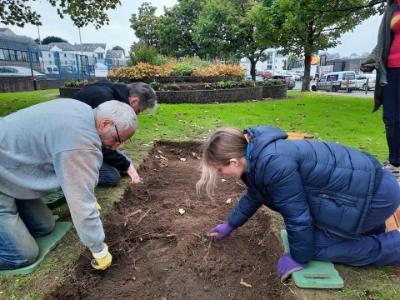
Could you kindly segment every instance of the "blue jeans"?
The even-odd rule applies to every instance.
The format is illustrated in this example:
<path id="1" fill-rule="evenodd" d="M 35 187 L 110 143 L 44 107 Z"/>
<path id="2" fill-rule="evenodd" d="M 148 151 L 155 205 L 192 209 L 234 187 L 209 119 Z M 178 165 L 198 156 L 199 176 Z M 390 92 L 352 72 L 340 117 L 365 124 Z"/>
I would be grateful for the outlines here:
<path id="1" fill-rule="evenodd" d="M 34 238 L 49 234 L 54 229 L 55 221 L 51 211 L 40 199 L 30 200 L 17 200 L 0 192 L 0 270 L 20 268 L 31 264 L 37 259 L 39 252 L 38 246 Z"/>
<path id="2" fill-rule="evenodd" d="M 104 187 L 111 186 L 116 186 L 118 183 L 121 177 L 119 170 L 111 166 L 103 161 L 99 171 L 99 177 L 98 186 L 106 186 Z"/>
<path id="3" fill-rule="evenodd" d="M 383 120 L 385 125 L 386 133 L 386 137 L 388 145 L 389 153 L 389 160 L 392 165 L 396 166 L 400 166 L 400 68 L 387 68 L 387 74 L 388 84 L 384 86 L 383 91 L 383 96 L 382 100 L 383 108 Z"/>
<path id="4" fill-rule="evenodd" d="M 383 266 L 400 266 L 400 233 L 397 229 L 390 232 L 385 232 L 385 220 L 389 218 L 400 205 L 400 187 L 395 177 L 389 171 L 385 170 L 381 182 L 377 192 L 372 200 L 363 228 L 363 234 L 357 238 L 351 239 L 347 239 L 336 235 L 321 229 L 316 228 L 314 234 L 314 254 L 313 259 L 323 261 L 327 261 L 346 264 L 354 266 L 364 266 L 368 265 Z"/>
<path id="5" fill-rule="evenodd" d="M 99 177 L 98 186 L 106 186 L 104 187 L 111 186 L 116 186 L 120 180 L 121 176 L 121 175 L 120 171 L 116 168 L 108 164 L 103 161 L 103 162 L 99 171 Z M 115 150 L 120 154 L 122 154 L 125 158 L 131 162 L 131 161 L 122 151 L 118 150 Z"/>

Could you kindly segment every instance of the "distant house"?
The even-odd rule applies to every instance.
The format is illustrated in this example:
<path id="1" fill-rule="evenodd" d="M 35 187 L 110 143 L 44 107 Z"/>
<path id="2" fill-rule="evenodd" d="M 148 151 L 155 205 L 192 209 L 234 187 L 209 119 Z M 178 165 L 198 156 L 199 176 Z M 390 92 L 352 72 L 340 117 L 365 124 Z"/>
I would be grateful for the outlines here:
<path id="1" fill-rule="evenodd" d="M 268 48 L 263 52 L 266 57 L 264 61 L 257 62 L 256 67 L 256 73 L 262 73 L 269 72 L 273 74 L 280 74 L 284 70 L 287 58 L 287 57 L 280 53 L 279 49 L 272 48 Z M 246 71 L 247 76 L 251 75 L 250 74 L 250 61 L 246 58 L 241 58 L 240 63 Z"/>
<path id="2" fill-rule="evenodd" d="M 96 64 L 104 62 L 106 48 L 106 44 L 102 43 L 94 43 L 78 45 L 78 44 L 73 45 L 66 42 L 56 42 L 46 45 L 40 45 L 42 63 L 47 74 L 52 74 L 55 70 L 57 74 L 59 68 L 67 73 L 75 73 L 85 71 L 94 74 Z M 82 70 L 80 65 L 87 66 L 88 70 Z"/>
<path id="3" fill-rule="evenodd" d="M 28 67 L 32 64 L 33 69 L 37 71 L 41 71 L 41 67 L 39 59 L 39 49 L 38 45 L 34 41 L 34 40 L 28 37 L 15 34 L 13 31 L 7 28 L 0 28 L 0 66 L 15 66 Z"/>
<path id="4" fill-rule="evenodd" d="M 84 43 L 82 44 L 75 44 L 75 49 L 81 53 L 83 55 L 85 55 L 89 57 L 89 59 L 93 59 L 96 63 L 104 63 L 105 56 L 106 52 L 106 44 L 104 43 Z"/>
<path id="5" fill-rule="evenodd" d="M 127 62 L 127 59 L 126 59 L 124 50 L 108 50 L 106 53 L 105 63 L 109 68 L 112 67 L 117 67 L 126 66 Z"/>

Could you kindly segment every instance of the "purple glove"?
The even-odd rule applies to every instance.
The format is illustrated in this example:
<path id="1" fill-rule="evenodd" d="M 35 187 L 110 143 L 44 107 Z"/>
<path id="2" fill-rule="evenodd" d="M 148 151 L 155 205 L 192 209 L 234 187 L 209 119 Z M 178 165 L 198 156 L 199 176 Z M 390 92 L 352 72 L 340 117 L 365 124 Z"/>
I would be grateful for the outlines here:
<path id="1" fill-rule="evenodd" d="M 277 266 L 277 271 L 278 275 L 280 278 L 281 282 L 285 281 L 293 272 L 303 269 L 305 265 L 297 263 L 291 256 L 290 253 L 285 253 L 279 260 Z"/>
<path id="2" fill-rule="evenodd" d="M 208 236 L 213 236 L 217 238 L 215 239 L 220 239 L 224 237 L 229 235 L 233 230 L 233 229 L 229 224 L 225 223 L 221 224 L 219 224 L 207 233 Z"/>

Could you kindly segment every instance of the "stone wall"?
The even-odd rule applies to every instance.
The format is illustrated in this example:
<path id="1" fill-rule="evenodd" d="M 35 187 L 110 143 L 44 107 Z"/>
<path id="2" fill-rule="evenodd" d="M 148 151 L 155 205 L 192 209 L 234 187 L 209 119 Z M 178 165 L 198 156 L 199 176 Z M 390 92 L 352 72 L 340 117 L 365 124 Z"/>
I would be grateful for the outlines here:
<path id="1" fill-rule="evenodd" d="M 159 103 L 167 103 L 171 104 L 184 103 L 213 103 L 236 102 L 252 100 L 261 100 L 264 98 L 283 99 L 287 97 L 287 88 L 285 84 L 280 86 L 256 87 L 240 88 L 205 90 L 168 91 L 158 91 L 156 92 Z M 62 87 L 60 90 L 60 97 L 70 97 L 81 88 L 78 87 Z"/>
<path id="2" fill-rule="evenodd" d="M 270 86 L 264 86 L 263 89 L 263 98 L 282 99 L 287 97 L 287 86 L 285 83 L 284 85 Z"/>
<path id="3" fill-rule="evenodd" d="M 6 77 L 0 76 L 0 92 L 14 92 L 29 91 L 45 89 L 49 89 L 58 88 L 64 84 L 65 80 L 43 80 L 45 79 L 36 80 L 31 77 L 18 77 L 14 76 Z"/>
<path id="4" fill-rule="evenodd" d="M 227 89 L 205 90 L 172 91 L 161 91 L 157 92 L 158 100 L 159 103 L 211 103 L 217 102 L 221 103 L 228 102 L 237 102 L 249 100 L 262 100 L 263 89 L 260 87 L 252 87 L 250 88 L 237 88 Z"/>

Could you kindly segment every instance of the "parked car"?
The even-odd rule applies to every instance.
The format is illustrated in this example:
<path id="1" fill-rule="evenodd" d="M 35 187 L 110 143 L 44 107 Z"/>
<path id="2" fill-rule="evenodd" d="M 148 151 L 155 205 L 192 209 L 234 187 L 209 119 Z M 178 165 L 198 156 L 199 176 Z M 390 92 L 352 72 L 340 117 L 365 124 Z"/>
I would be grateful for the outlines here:
<path id="1" fill-rule="evenodd" d="M 336 92 L 340 90 L 345 90 L 349 92 L 353 90 L 357 89 L 356 84 L 356 75 L 354 71 L 343 71 L 341 72 L 332 72 L 327 74 L 323 76 L 314 83 L 311 87 L 312 91 L 323 90 L 329 91 Z"/>
<path id="2" fill-rule="evenodd" d="M 274 75 L 272 73 L 268 72 L 264 72 L 262 75 L 264 79 L 265 80 L 266 80 L 272 77 Z"/>
<path id="3" fill-rule="evenodd" d="M 376 75 L 377 74 L 360 74 L 356 76 L 356 85 L 357 89 L 363 90 L 373 90 L 375 89 Z M 368 89 L 367 88 L 368 85 Z"/>
<path id="4" fill-rule="evenodd" d="M 276 80 L 276 79 L 284 81 L 287 85 L 287 88 L 290 90 L 294 88 L 296 84 L 293 76 L 291 75 L 273 75 L 273 76 L 268 79 L 271 80 Z"/>
<path id="5" fill-rule="evenodd" d="M 0 76 L 8 77 L 12 76 L 19 77 L 30 77 L 32 76 L 32 72 L 30 68 L 15 66 L 0 66 Z M 38 72 L 34 70 L 33 72 L 33 76 L 36 77 L 45 77 L 45 74 Z"/>

